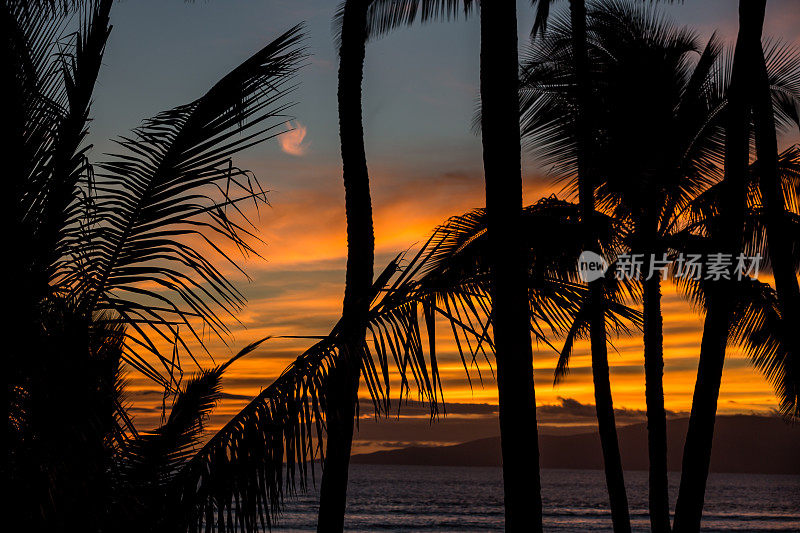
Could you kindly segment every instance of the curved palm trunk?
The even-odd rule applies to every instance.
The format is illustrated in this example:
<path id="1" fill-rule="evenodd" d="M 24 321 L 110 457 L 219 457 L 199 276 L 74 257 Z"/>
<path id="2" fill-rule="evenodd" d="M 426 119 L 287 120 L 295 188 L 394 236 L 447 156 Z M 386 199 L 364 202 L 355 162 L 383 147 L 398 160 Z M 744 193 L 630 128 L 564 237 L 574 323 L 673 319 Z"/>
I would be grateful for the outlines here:
<path id="1" fill-rule="evenodd" d="M 542 508 L 539 463 L 538 434 L 534 388 L 529 313 L 527 260 L 525 246 L 514 234 L 522 215 L 522 190 L 518 92 L 518 65 L 516 3 L 510 0 L 494 1 L 481 4 L 481 67 L 480 78 L 482 113 L 482 136 L 486 189 L 486 199 L 493 308 L 493 325 L 496 359 L 505 504 L 505 527 L 507 531 L 542 531 Z"/>
<path id="2" fill-rule="evenodd" d="M 609 374 L 606 333 L 602 307 L 598 306 L 601 312 L 594 315 L 590 327 L 590 335 L 592 362 L 592 369 L 597 419 L 603 457 L 606 482 L 609 495 L 613 526 L 616 533 L 631 531 L 627 497 L 625 486 L 614 413 Z"/>
<path id="3" fill-rule="evenodd" d="M 320 505 L 318 519 L 318 532 L 342 532 L 344 525 L 348 473 L 361 365 L 361 356 L 373 276 L 374 242 L 371 202 L 363 132 L 361 100 L 366 38 L 366 16 L 369 0 L 347 0 L 343 12 L 338 80 L 339 121 L 346 209 L 348 254 L 342 324 L 340 332 L 342 344 L 339 358 L 329 375 L 326 421 L 327 429 L 327 447 L 320 492 Z"/>
<path id="4" fill-rule="evenodd" d="M 626 533 L 631 531 L 627 497 L 617 435 L 609 373 L 604 309 L 603 304 L 604 298 L 602 280 L 589 284 L 590 339 L 592 362 L 592 370 L 597 418 L 614 531 L 618 533 Z M 587 249 L 597 250 L 596 241 L 591 232 L 591 220 L 595 209 L 593 191 L 589 169 L 589 160 L 591 137 L 591 126 L 587 116 L 590 97 L 590 84 L 588 67 L 586 19 L 586 9 L 584 0 L 571 0 L 570 7 L 577 89 L 578 93 L 576 119 L 579 190 L 582 218 L 586 225 Z"/>
<path id="5" fill-rule="evenodd" d="M 754 95 L 755 134 L 757 157 L 760 167 L 759 183 L 766 220 L 767 237 L 770 259 L 781 309 L 784 329 L 782 339 L 787 345 L 792 360 L 789 364 L 794 384 L 800 384 L 800 365 L 797 358 L 800 357 L 800 337 L 792 329 L 793 325 L 800 324 L 800 289 L 791 252 L 792 247 L 786 222 L 786 208 L 778 166 L 778 147 L 775 121 L 770 84 L 763 49 L 753 50 L 756 65 Z M 784 411 L 800 413 L 800 406 L 783 403 Z"/>
<path id="6" fill-rule="evenodd" d="M 705 491 L 711 456 L 716 412 L 723 367 L 735 287 L 727 280 L 707 283 L 706 295 L 707 305 L 697 378 L 683 457 L 681 479 L 673 526 L 676 533 L 696 532 L 700 529 Z M 741 247 L 743 222 L 746 203 L 746 180 L 749 163 L 749 127 L 752 74 L 755 61 L 753 50 L 759 50 L 766 0 L 742 0 L 739 6 L 739 29 L 728 96 L 725 166 L 725 187 L 721 200 L 719 222 L 712 235 L 721 250 L 736 256 Z"/>
<path id="7" fill-rule="evenodd" d="M 704 324 L 700 360 L 694 393 L 688 431 L 684 449 L 681 478 L 678 498 L 675 511 L 674 532 L 699 532 L 706 484 L 709 469 L 716 411 L 726 347 L 726 332 L 730 319 L 729 308 L 731 303 L 729 290 L 717 285 L 707 297 L 709 303 Z"/>

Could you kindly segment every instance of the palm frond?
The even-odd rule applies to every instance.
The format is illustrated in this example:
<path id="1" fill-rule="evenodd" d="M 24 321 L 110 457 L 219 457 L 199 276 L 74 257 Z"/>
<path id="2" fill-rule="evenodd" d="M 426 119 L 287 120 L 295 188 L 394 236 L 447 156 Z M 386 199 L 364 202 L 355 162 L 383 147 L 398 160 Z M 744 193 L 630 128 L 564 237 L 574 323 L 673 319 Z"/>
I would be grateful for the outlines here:
<path id="1" fill-rule="evenodd" d="M 635 331 L 641 331 L 643 327 L 643 317 L 642 312 L 624 304 L 622 299 L 638 301 L 640 294 L 640 284 L 634 283 L 622 284 L 615 278 L 616 261 L 609 266 L 603 281 L 603 292 L 604 300 L 603 304 L 607 337 L 632 335 Z M 590 294 L 588 290 L 584 290 L 578 309 L 572 316 L 572 322 L 567 331 L 563 336 L 564 340 L 554 372 L 554 387 L 564 381 L 570 372 L 569 364 L 576 340 L 589 338 L 591 313 L 589 312 Z"/>
<path id="2" fill-rule="evenodd" d="M 215 255 L 237 268 L 237 263 L 219 241 L 224 240 L 244 254 L 256 254 L 249 241 L 257 238 L 243 210 L 242 202 L 266 202 L 265 192 L 250 172 L 234 166 L 231 157 L 241 150 L 282 133 L 283 115 L 291 104 L 283 102 L 294 86 L 292 80 L 304 57 L 302 25 L 287 31 L 226 76 L 198 100 L 155 116 L 118 143 L 126 151 L 101 164 L 94 183 L 88 186 L 93 197 L 91 224 L 81 228 L 82 234 L 68 247 L 58 281 L 78 295 L 86 311 L 112 310 L 128 324 L 136 337 L 130 339 L 126 360 L 158 380 L 158 372 L 134 351 L 135 347 L 154 353 L 167 368 L 170 361 L 158 352 L 156 341 L 172 343 L 177 337 L 183 348 L 191 352 L 186 340 L 177 335 L 181 325 L 202 345 L 204 341 L 196 329 L 199 323 L 221 338 L 227 333 L 226 320 L 220 313 L 232 318 L 244 299 L 209 258 Z"/>
<path id="3" fill-rule="evenodd" d="M 536 8 L 536 12 L 533 26 L 531 32 L 531 37 L 534 38 L 539 34 L 544 35 L 547 29 L 547 25 L 550 17 L 550 11 L 551 5 L 557 0 L 531 0 L 531 4 Z M 684 0 L 649 0 L 652 2 L 664 1 L 668 3 L 682 2 Z"/>
<path id="4" fill-rule="evenodd" d="M 800 420 L 800 361 L 797 356 L 787 349 L 789 343 L 785 342 L 783 335 L 796 333 L 787 330 L 782 320 L 780 303 L 776 292 L 768 284 L 747 278 L 739 283 L 736 292 L 738 300 L 729 330 L 729 343 L 743 347 L 753 366 L 761 372 L 773 387 L 779 403 L 779 412 L 788 419 L 795 421 Z"/>
<path id="5" fill-rule="evenodd" d="M 182 503 L 188 510 L 189 531 L 257 531 L 271 527 L 280 511 L 284 497 L 305 486 L 315 458 L 322 453 L 326 377 L 339 351 L 330 338 L 315 344 L 291 364 L 274 383 L 265 389 L 208 441 L 189 462 L 184 472 L 180 495 Z"/>
<path id="6" fill-rule="evenodd" d="M 772 90 L 775 119 L 779 131 L 786 131 L 800 125 L 800 50 L 794 45 L 774 40 L 767 40 L 763 45 L 770 86 Z"/>
<path id="7" fill-rule="evenodd" d="M 4 143 L 7 147 L 9 176 L 13 176 L 14 195 L 9 195 L 6 213 L 26 236 L 21 238 L 21 244 L 34 237 L 37 208 L 48 177 L 47 164 L 53 141 L 52 128 L 61 118 L 64 99 L 63 85 L 59 84 L 58 44 L 66 28 L 65 16 L 55 16 L 48 11 L 21 3 L 4 3 L 0 8 L 0 25 L 3 34 L 1 63 L 8 80 L 9 111 L 4 129 Z"/>
<path id="8" fill-rule="evenodd" d="M 343 345 L 341 320 L 333 330 L 298 357 L 286 370 L 208 441 L 187 465 L 180 498 L 190 513 L 190 531 L 256 531 L 272 527 L 280 513 L 285 497 L 305 489 L 309 479 L 314 477 L 314 461 L 323 456 L 324 448 L 327 379 L 340 357 Z M 371 376 L 386 376 L 386 384 L 390 381 L 391 357 L 401 379 L 408 382 L 406 375 L 432 376 L 424 359 L 420 359 L 418 323 L 405 321 L 401 306 L 380 306 L 381 295 L 397 269 L 397 261 L 392 261 L 379 276 L 373 288 L 376 300 L 369 315 L 369 329 L 376 339 L 373 348 L 366 341 L 360 350 L 363 373 L 370 386 L 376 406 L 389 405 L 388 398 L 378 391 L 388 392 L 388 386 L 376 385 Z M 422 379 L 419 383 L 421 397 L 432 398 L 433 394 Z M 427 380 L 431 384 L 438 376 Z"/>
<path id="9" fill-rule="evenodd" d="M 536 6 L 536 13 L 533 26 L 530 34 L 532 38 L 535 38 L 539 33 L 544 34 L 547 28 L 547 25 L 550 14 L 550 7 L 554 0 L 532 0 L 532 5 Z"/>
<path id="10" fill-rule="evenodd" d="M 703 246 L 701 250 L 697 246 L 704 236 L 710 236 L 719 218 L 719 198 L 724 186 L 723 182 L 718 182 L 690 200 L 680 212 L 680 216 L 684 218 L 684 227 L 674 233 L 675 242 L 672 247 L 677 250 L 684 244 L 692 247 L 692 253 L 710 253 L 709 246 Z M 743 253 L 750 257 L 761 256 L 761 269 L 770 270 L 770 256 L 766 234 L 766 223 L 762 203 L 760 189 L 758 185 L 760 165 L 757 159 L 750 166 L 747 185 L 748 207 L 744 221 L 743 242 Z M 798 210 L 798 201 L 800 197 L 800 152 L 795 145 L 783 151 L 778 157 L 778 172 L 782 187 L 787 211 L 784 216 L 784 222 L 787 226 L 787 234 L 794 238 L 798 233 L 798 224 L 800 220 Z M 800 242 L 793 238 L 791 254 L 796 268 L 800 268 Z"/>
<path id="11" fill-rule="evenodd" d="M 467 374 L 476 367 L 480 375 L 479 356 L 483 356 L 491 368 L 491 310 L 485 254 L 485 216 L 480 209 L 455 218 L 440 227 L 408 263 L 399 255 L 378 277 L 373 288 L 375 297 L 368 313 L 367 335 L 362 351 L 362 374 L 378 415 L 390 414 L 392 397 L 402 401 L 415 388 L 419 399 L 430 406 L 432 418 L 438 415 L 443 390 L 437 362 L 435 320 L 442 319 L 449 323 Z M 250 531 L 273 526 L 286 496 L 303 489 L 314 474 L 314 460 L 322 455 L 325 429 L 326 379 L 340 357 L 339 324 L 329 334 L 310 347 L 210 440 L 190 462 L 181 499 L 193 510 L 191 530 Z M 574 206 L 550 199 L 528 209 L 530 227 L 525 229 L 548 241 L 555 257 L 548 263 L 544 249 L 535 248 L 544 273 L 531 286 L 532 331 L 546 344 L 549 330 L 564 330 L 572 318 L 571 311 L 580 301 L 585 288 L 568 280 L 551 278 L 547 275 L 566 255 L 551 223 L 558 212 L 566 225 L 577 214 Z M 390 388 L 395 379 L 401 383 L 398 395 Z M 426 355 L 423 335 L 427 335 L 429 351 Z M 569 266 L 574 270 L 578 251 Z"/>
<path id="12" fill-rule="evenodd" d="M 788 211 L 800 215 L 800 145 L 795 145 L 788 148 L 779 155 L 779 166 L 780 178 L 783 185 L 784 197 L 784 203 Z"/>
<path id="13" fill-rule="evenodd" d="M 644 190 L 654 189 L 665 198 L 661 204 L 667 208 L 659 217 L 665 227 L 672 222 L 669 213 L 679 210 L 688 200 L 718 179 L 723 150 L 719 116 L 723 103 L 716 85 L 720 47 L 715 37 L 701 50 L 697 36 L 686 28 L 674 25 L 655 10 L 642 8 L 631 2 L 609 2 L 591 7 L 588 14 L 588 45 L 595 144 L 593 166 L 598 176 L 598 206 L 607 211 L 617 211 L 617 217 L 636 216 L 636 206 L 630 202 L 633 191 L 642 197 L 651 198 Z M 565 190 L 573 194 L 577 190 L 575 133 L 574 126 L 576 87 L 570 18 L 562 12 L 554 18 L 551 30 L 539 39 L 533 39 L 523 57 L 521 84 L 521 124 L 524 144 L 561 180 L 566 182 Z M 644 124 L 660 133 L 645 146 L 639 133 Z M 663 166 L 666 160 L 674 170 L 656 179 L 655 165 Z M 627 204 L 631 206 L 628 213 L 618 211 Z"/>
<path id="14" fill-rule="evenodd" d="M 474 0 L 371 0 L 367 14 L 367 30 L 369 36 L 379 36 L 387 33 L 399 27 L 412 25 L 418 21 L 423 24 L 429 22 L 456 19 L 460 16 L 469 17 L 473 10 L 477 8 L 478 2 Z M 333 23 L 335 28 L 341 28 L 340 14 L 338 14 Z"/>
<path id="15" fill-rule="evenodd" d="M 84 16 L 79 30 L 74 36 L 73 52 L 63 51 L 59 54 L 65 93 L 66 107 L 55 128 L 49 174 L 42 196 L 41 220 L 37 223 L 38 227 L 36 248 L 46 254 L 38 260 L 46 271 L 46 278 L 49 283 L 61 268 L 57 261 L 61 258 L 63 250 L 74 236 L 75 228 L 80 227 L 80 217 L 86 212 L 78 188 L 81 179 L 91 175 L 93 170 L 85 154 L 92 146 L 82 144 L 88 133 L 89 110 L 93 92 L 104 54 L 105 47 L 111 28 L 109 21 L 112 0 L 102 0 L 90 8 Z"/>
<path id="16" fill-rule="evenodd" d="M 477 210 L 451 219 L 437 230 L 426 247 L 429 251 L 419 262 L 423 266 L 419 279 L 414 285 L 414 300 L 420 303 L 427 322 L 438 316 L 449 324 L 467 376 L 472 368 L 476 368 L 480 379 L 479 359 L 484 359 L 491 366 L 489 355 L 493 349 L 491 337 L 491 300 L 488 288 L 488 271 L 485 211 Z M 577 268 L 584 241 L 579 221 L 579 206 L 553 198 L 546 198 L 525 208 L 523 218 L 525 226 L 519 233 L 529 239 L 531 282 L 529 289 L 532 335 L 540 342 L 558 352 L 549 339 L 564 336 L 567 340 L 562 354 L 568 359 L 572 341 L 580 336 L 581 314 L 588 295 L 586 287 L 580 283 Z M 631 334 L 631 327 L 641 327 L 641 314 L 623 304 L 623 300 L 634 298 L 638 289 L 632 284 L 624 284 L 614 279 L 613 270 L 609 269 L 606 285 L 606 322 L 611 334 L 622 335 Z M 612 219 L 598 215 L 597 222 L 600 249 L 610 258 L 620 251 L 612 236 L 619 234 Z"/>
<path id="17" fill-rule="evenodd" d="M 265 338 L 250 344 L 225 363 L 209 370 L 203 370 L 187 382 L 176 395 L 168 418 L 162 426 L 151 432 L 141 432 L 122 444 L 116 454 L 118 483 L 121 492 L 127 496 L 120 502 L 128 507 L 125 511 L 132 514 L 125 528 L 131 531 L 146 529 L 153 531 L 167 531 L 186 530 L 189 508 L 184 507 L 185 502 L 179 499 L 190 460 L 194 455 L 201 442 L 206 421 L 222 396 L 222 375 L 232 363 L 251 352 L 269 338 Z"/>

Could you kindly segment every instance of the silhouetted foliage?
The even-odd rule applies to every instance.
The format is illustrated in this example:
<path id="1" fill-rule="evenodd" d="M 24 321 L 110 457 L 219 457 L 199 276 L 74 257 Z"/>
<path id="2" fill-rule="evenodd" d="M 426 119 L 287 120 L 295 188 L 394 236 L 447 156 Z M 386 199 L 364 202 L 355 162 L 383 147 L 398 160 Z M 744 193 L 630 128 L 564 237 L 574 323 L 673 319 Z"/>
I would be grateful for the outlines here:
<path id="1" fill-rule="evenodd" d="M 219 379 L 207 373 L 181 394 L 173 419 L 139 451 L 132 443 L 141 442 L 122 402 L 120 370 L 123 363 L 163 386 L 168 393 L 177 393 L 179 360 L 163 355 L 161 346 L 190 349 L 179 328 L 203 345 L 203 337 L 194 331 L 200 326 L 222 338 L 244 299 L 214 263 L 219 259 L 237 264 L 223 248 L 226 241 L 243 253 L 256 253 L 249 243 L 256 237 L 241 203 L 267 201 L 254 175 L 233 165 L 232 155 L 280 133 L 289 104 L 284 102 L 305 55 L 301 25 L 291 29 L 232 71 L 202 97 L 150 119 L 119 142 L 123 151 L 100 165 L 90 163 L 87 139 L 93 93 L 110 30 L 111 0 L 88 2 L 3 2 L 0 6 L 2 33 L 0 65 L 7 74 L 10 114 L 2 138 L 12 191 L 4 211 L 10 236 L 13 315 L 9 326 L 16 334 L 11 340 L 3 399 L 9 422 L 3 441 L 9 447 L 6 472 L 13 487 L 14 523 L 51 531 L 120 529 L 107 516 L 115 498 L 130 502 L 116 490 L 126 486 L 115 458 L 123 447 L 132 455 L 166 462 L 148 474 L 163 484 L 173 483 L 167 472 L 189 455 L 201 426 L 179 414 L 192 395 L 212 398 L 187 410 L 206 412 L 213 403 L 214 393 L 196 393 L 203 383 Z"/>

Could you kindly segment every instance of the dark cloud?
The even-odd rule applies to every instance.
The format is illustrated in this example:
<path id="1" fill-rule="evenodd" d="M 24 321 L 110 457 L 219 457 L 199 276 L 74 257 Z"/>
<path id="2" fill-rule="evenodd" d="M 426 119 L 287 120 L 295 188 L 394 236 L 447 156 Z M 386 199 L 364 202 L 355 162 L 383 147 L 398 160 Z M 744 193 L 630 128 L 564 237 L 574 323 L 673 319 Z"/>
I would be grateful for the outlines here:
<path id="1" fill-rule="evenodd" d="M 596 417 L 596 410 L 595 405 L 581 402 L 571 398 L 558 397 L 560 404 L 546 405 L 537 406 L 537 417 L 541 423 L 564 423 L 585 422 L 593 424 Z M 614 410 L 617 423 L 623 425 L 645 421 L 646 411 L 636 409 L 618 408 Z M 666 409 L 667 417 L 675 417 L 680 414 Z"/>
<path id="2" fill-rule="evenodd" d="M 447 402 L 438 406 L 439 412 L 442 416 L 487 415 L 496 415 L 498 407 L 497 405 L 486 404 L 454 403 Z M 396 417 L 399 413 L 399 417 L 423 417 L 430 416 L 431 411 L 428 404 L 414 400 L 403 400 L 402 402 L 394 401 L 390 404 L 392 415 Z M 373 416 L 375 412 L 372 400 L 360 400 L 360 410 L 361 416 Z"/>
<path id="3" fill-rule="evenodd" d="M 153 390 L 150 389 L 146 390 L 139 390 L 130 392 L 126 392 L 126 396 L 131 399 L 138 398 L 142 399 L 159 398 L 163 397 L 163 390 Z"/>
<path id="4" fill-rule="evenodd" d="M 245 400 L 249 401 L 250 400 L 255 396 L 249 395 L 235 394 L 222 392 L 221 395 L 220 395 L 222 399 Z"/>
<path id="5" fill-rule="evenodd" d="M 131 414 L 147 414 L 160 413 L 161 409 L 156 407 L 150 407 L 132 406 L 127 408 L 127 412 Z"/>
<path id="6" fill-rule="evenodd" d="M 361 450 L 370 450 L 422 445 L 459 443 L 500 434 L 497 417 L 498 406 L 489 404 L 446 403 L 447 414 L 431 419 L 429 407 L 419 402 L 413 401 L 405 402 L 400 408 L 399 416 L 394 412 L 389 418 L 375 419 L 373 407 L 369 401 L 362 400 L 359 427 L 357 438 Z M 596 426 L 596 413 L 594 404 L 584 403 L 572 398 L 558 397 L 559 403 L 536 406 L 540 433 L 565 435 L 593 431 Z M 616 421 L 619 426 L 641 423 L 647 419 L 645 410 L 620 408 L 615 410 Z M 667 417 L 672 418 L 688 415 L 667 410 Z"/>

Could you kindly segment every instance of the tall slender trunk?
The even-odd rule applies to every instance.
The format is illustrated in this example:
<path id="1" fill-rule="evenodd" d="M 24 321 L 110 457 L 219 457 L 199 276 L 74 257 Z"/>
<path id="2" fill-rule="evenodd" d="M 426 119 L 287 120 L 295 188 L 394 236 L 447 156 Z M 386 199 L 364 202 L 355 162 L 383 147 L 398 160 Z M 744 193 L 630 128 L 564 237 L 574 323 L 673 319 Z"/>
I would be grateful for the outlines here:
<path id="1" fill-rule="evenodd" d="M 670 521 L 667 462 L 666 414 L 664 404 L 663 375 L 664 364 L 663 357 L 663 325 L 661 309 L 661 277 L 655 274 L 651 279 L 644 281 L 643 293 L 645 388 L 648 441 L 649 471 L 649 504 L 651 531 L 664 533 L 670 531 Z"/>
<path id="2" fill-rule="evenodd" d="M 522 217 L 522 187 L 518 92 L 518 64 L 516 3 L 512 0 L 495 0 L 481 4 L 481 67 L 480 78 L 482 113 L 482 136 L 486 191 L 487 227 L 490 247 L 491 289 L 493 304 L 493 330 L 495 343 L 505 504 L 505 527 L 507 531 L 542 531 L 542 509 L 537 426 L 533 374 L 528 289 L 527 251 L 516 233 Z"/>
<path id="3" fill-rule="evenodd" d="M 769 250 L 769 255 L 782 314 L 782 339 L 789 351 L 789 365 L 792 380 L 797 388 L 800 384 L 800 338 L 792 328 L 800 322 L 800 288 L 791 252 L 792 248 L 781 179 L 778 166 L 778 145 L 771 89 L 763 49 L 759 46 L 758 50 L 753 49 L 756 63 L 754 103 L 755 134 L 757 157 L 760 168 L 759 183 L 766 220 L 766 231 Z M 800 408 L 797 404 L 798 389 L 795 389 L 793 399 L 783 398 L 782 405 L 786 411 L 800 413 Z"/>
<path id="4" fill-rule="evenodd" d="M 727 341 L 727 331 L 730 324 L 735 287 L 731 281 L 707 282 L 706 293 L 707 308 L 697 376 L 683 457 L 681 479 L 673 526 L 676 533 L 694 533 L 700 530 L 705 491 L 711 456 L 716 412 Z M 739 29 L 728 96 L 725 163 L 725 185 L 720 202 L 720 214 L 718 222 L 712 230 L 712 236 L 718 249 L 735 257 L 741 249 L 744 214 L 746 206 L 746 181 L 749 164 L 750 87 L 755 61 L 752 51 L 760 46 L 766 0 L 741 0 L 739 6 Z"/>
<path id="5" fill-rule="evenodd" d="M 329 399 L 326 416 L 327 436 L 326 454 L 321 485 L 318 532 L 342 532 L 344 526 L 348 473 L 363 348 L 373 275 L 374 241 L 371 200 L 364 142 L 361 100 L 366 41 L 366 16 L 369 0 L 346 0 L 342 22 L 338 90 L 339 122 L 346 210 L 348 252 L 342 326 L 340 330 L 340 354 L 329 376 Z"/>
<path id="6" fill-rule="evenodd" d="M 609 373 L 604 304 L 604 292 L 602 279 L 589 284 L 590 343 L 596 411 L 614 532 L 626 533 L 631 531 L 627 497 L 617 435 Z M 579 188 L 579 199 L 586 231 L 586 248 L 599 253 L 596 239 L 593 234 L 591 221 L 595 210 L 592 178 L 590 173 L 591 125 L 588 114 L 591 91 L 587 49 L 586 9 L 584 0 L 571 0 L 570 8 L 577 91 L 576 121 Z"/>
<path id="7" fill-rule="evenodd" d="M 666 416 L 664 404 L 663 375 L 664 371 L 663 348 L 663 321 L 661 307 L 661 278 L 658 272 L 648 273 L 652 277 L 642 280 L 643 304 L 643 334 L 645 377 L 645 388 L 649 468 L 649 509 L 651 528 L 653 532 L 666 533 L 670 531 L 670 510 L 668 486 Z M 657 257 L 662 250 L 657 244 L 659 222 L 658 209 L 645 211 L 640 218 L 640 229 L 645 257 Z M 653 198 L 658 197 L 653 190 Z"/>
<path id="8" fill-rule="evenodd" d="M 602 315 L 595 314 L 590 325 L 590 337 L 592 361 L 592 369 L 597 419 L 603 457 L 606 482 L 609 495 L 613 527 L 616 533 L 631 531 L 628 504 L 620 453 L 610 384 L 605 325 Z"/>
<path id="9" fill-rule="evenodd" d="M 673 525 L 675 533 L 699 532 L 706 485 L 710 462 L 717 404 L 727 341 L 726 336 L 727 327 L 730 321 L 729 307 L 732 302 L 728 291 L 724 287 L 715 285 L 707 295 L 708 303 L 701 345 L 701 353 L 693 399 L 688 431 L 684 448 L 680 486 Z"/>

